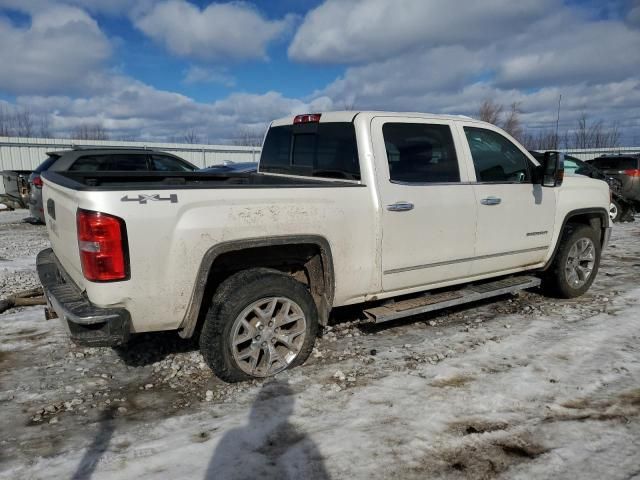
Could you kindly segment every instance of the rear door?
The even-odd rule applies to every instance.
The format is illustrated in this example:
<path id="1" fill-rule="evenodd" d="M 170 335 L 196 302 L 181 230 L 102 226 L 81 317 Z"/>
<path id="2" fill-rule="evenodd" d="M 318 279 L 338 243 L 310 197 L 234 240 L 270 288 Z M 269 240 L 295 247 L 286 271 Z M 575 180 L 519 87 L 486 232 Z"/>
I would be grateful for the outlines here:
<path id="1" fill-rule="evenodd" d="M 468 183 L 468 173 L 459 159 L 460 139 L 450 121 L 388 117 L 375 117 L 371 125 L 382 218 L 382 282 L 384 292 L 405 289 L 464 278 L 469 275 L 475 244 L 475 227 L 477 208 L 472 185 Z"/>
<path id="2" fill-rule="evenodd" d="M 551 244 L 556 210 L 556 189 L 543 187 L 533 183 L 534 164 L 523 149 L 519 147 L 498 130 L 468 122 L 460 122 L 461 133 L 466 138 L 465 147 L 466 157 L 473 169 L 475 202 L 478 207 L 476 257 L 472 269 L 473 276 L 496 273 L 543 262 Z"/>

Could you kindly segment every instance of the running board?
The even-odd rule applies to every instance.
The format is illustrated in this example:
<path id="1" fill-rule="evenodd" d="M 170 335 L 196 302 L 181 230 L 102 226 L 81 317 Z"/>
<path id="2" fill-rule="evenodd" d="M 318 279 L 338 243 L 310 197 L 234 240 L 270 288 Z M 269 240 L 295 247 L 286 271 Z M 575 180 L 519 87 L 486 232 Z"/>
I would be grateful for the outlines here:
<path id="1" fill-rule="evenodd" d="M 539 278 L 532 276 L 516 276 L 490 282 L 466 285 L 461 289 L 432 294 L 427 293 L 419 297 L 393 302 L 363 311 L 369 319 L 376 323 L 380 323 L 419 314 L 446 308 L 515 292 L 522 290 L 539 286 L 541 282 Z"/>

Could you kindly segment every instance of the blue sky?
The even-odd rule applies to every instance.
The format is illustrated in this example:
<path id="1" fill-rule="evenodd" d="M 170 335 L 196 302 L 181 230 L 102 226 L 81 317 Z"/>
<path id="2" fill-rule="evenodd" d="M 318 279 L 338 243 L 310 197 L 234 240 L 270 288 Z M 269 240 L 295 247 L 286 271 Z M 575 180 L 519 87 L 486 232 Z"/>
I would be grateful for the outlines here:
<path id="1" fill-rule="evenodd" d="M 55 135 L 67 135 L 76 125 L 100 121 L 114 138 L 168 139 L 192 129 L 203 141 L 230 142 L 242 132 L 259 132 L 270 119 L 299 112 L 352 107 L 366 109 L 411 110 L 474 115 L 485 97 L 507 105 L 518 103 L 526 129 L 536 133 L 554 125 L 558 95 L 563 94 L 562 130 L 570 132 L 582 112 L 593 122 L 618 123 L 626 144 L 640 141 L 640 0 L 495 0 L 451 2 L 447 0 L 293 0 L 222 2 L 183 0 L 0 0 L 0 106 L 5 109 L 27 109 L 39 116 L 46 116 Z"/>

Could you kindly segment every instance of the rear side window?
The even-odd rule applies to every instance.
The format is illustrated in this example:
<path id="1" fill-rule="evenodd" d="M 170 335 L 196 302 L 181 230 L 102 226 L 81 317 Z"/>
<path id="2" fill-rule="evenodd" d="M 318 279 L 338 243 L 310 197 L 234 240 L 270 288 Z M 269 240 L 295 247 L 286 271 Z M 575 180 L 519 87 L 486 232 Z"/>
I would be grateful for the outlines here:
<path id="1" fill-rule="evenodd" d="M 600 157 L 602 158 L 597 158 L 589 163 L 599 169 L 614 169 L 618 170 L 637 169 L 638 167 L 638 159 L 631 157 Z"/>
<path id="2" fill-rule="evenodd" d="M 445 125 L 414 123 L 386 123 L 383 127 L 383 133 L 389 166 L 391 181 L 414 183 L 448 183 L 460 181 L 459 167 L 450 127 Z"/>
<path id="3" fill-rule="evenodd" d="M 159 171 L 166 171 L 179 172 L 192 171 L 196 169 L 187 163 L 176 158 L 162 155 L 151 155 L 151 162 L 154 170 Z"/>
<path id="4" fill-rule="evenodd" d="M 331 123 L 313 123 L 272 127 L 269 131 L 265 140 L 260 161 L 260 171 L 265 172 L 355 180 L 360 180 L 360 169 L 354 127 L 352 123 L 341 122 Z"/>
<path id="5" fill-rule="evenodd" d="M 529 160 L 525 154 L 508 139 L 496 132 L 482 128 L 464 127 L 476 173 L 477 182 L 510 183 L 524 183 L 532 181 L 529 169 Z"/>
<path id="6" fill-rule="evenodd" d="M 78 158 L 71 166 L 68 170 L 77 171 L 147 171 L 147 154 L 109 154 L 107 155 L 89 155 Z"/>

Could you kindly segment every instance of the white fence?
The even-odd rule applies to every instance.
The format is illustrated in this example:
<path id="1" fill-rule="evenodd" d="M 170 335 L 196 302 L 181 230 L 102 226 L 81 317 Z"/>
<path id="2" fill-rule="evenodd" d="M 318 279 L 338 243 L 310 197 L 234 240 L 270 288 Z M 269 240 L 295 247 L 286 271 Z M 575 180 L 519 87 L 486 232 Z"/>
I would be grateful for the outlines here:
<path id="1" fill-rule="evenodd" d="M 142 142 L 108 141 L 37 138 L 8 137 L 0 137 L 0 172 L 4 170 L 33 170 L 47 158 L 46 152 L 69 149 L 75 146 L 116 147 L 129 147 L 153 149 L 172 153 L 190 162 L 199 167 L 221 164 L 225 161 L 244 162 L 258 162 L 261 149 L 257 147 L 233 146 L 227 145 L 189 144 Z M 4 192 L 2 179 L 0 177 L 0 194 Z"/>
<path id="2" fill-rule="evenodd" d="M 238 162 L 258 161 L 261 148 L 255 147 L 234 146 L 226 145 L 189 144 L 142 142 L 108 141 L 37 138 L 0 137 L 0 170 L 33 170 L 47 158 L 45 153 L 52 151 L 69 149 L 76 146 L 117 147 L 130 147 L 154 149 L 172 153 L 200 167 L 220 164 L 227 160 Z M 4 193 L 1 179 L 0 178 L 0 193 Z"/>

